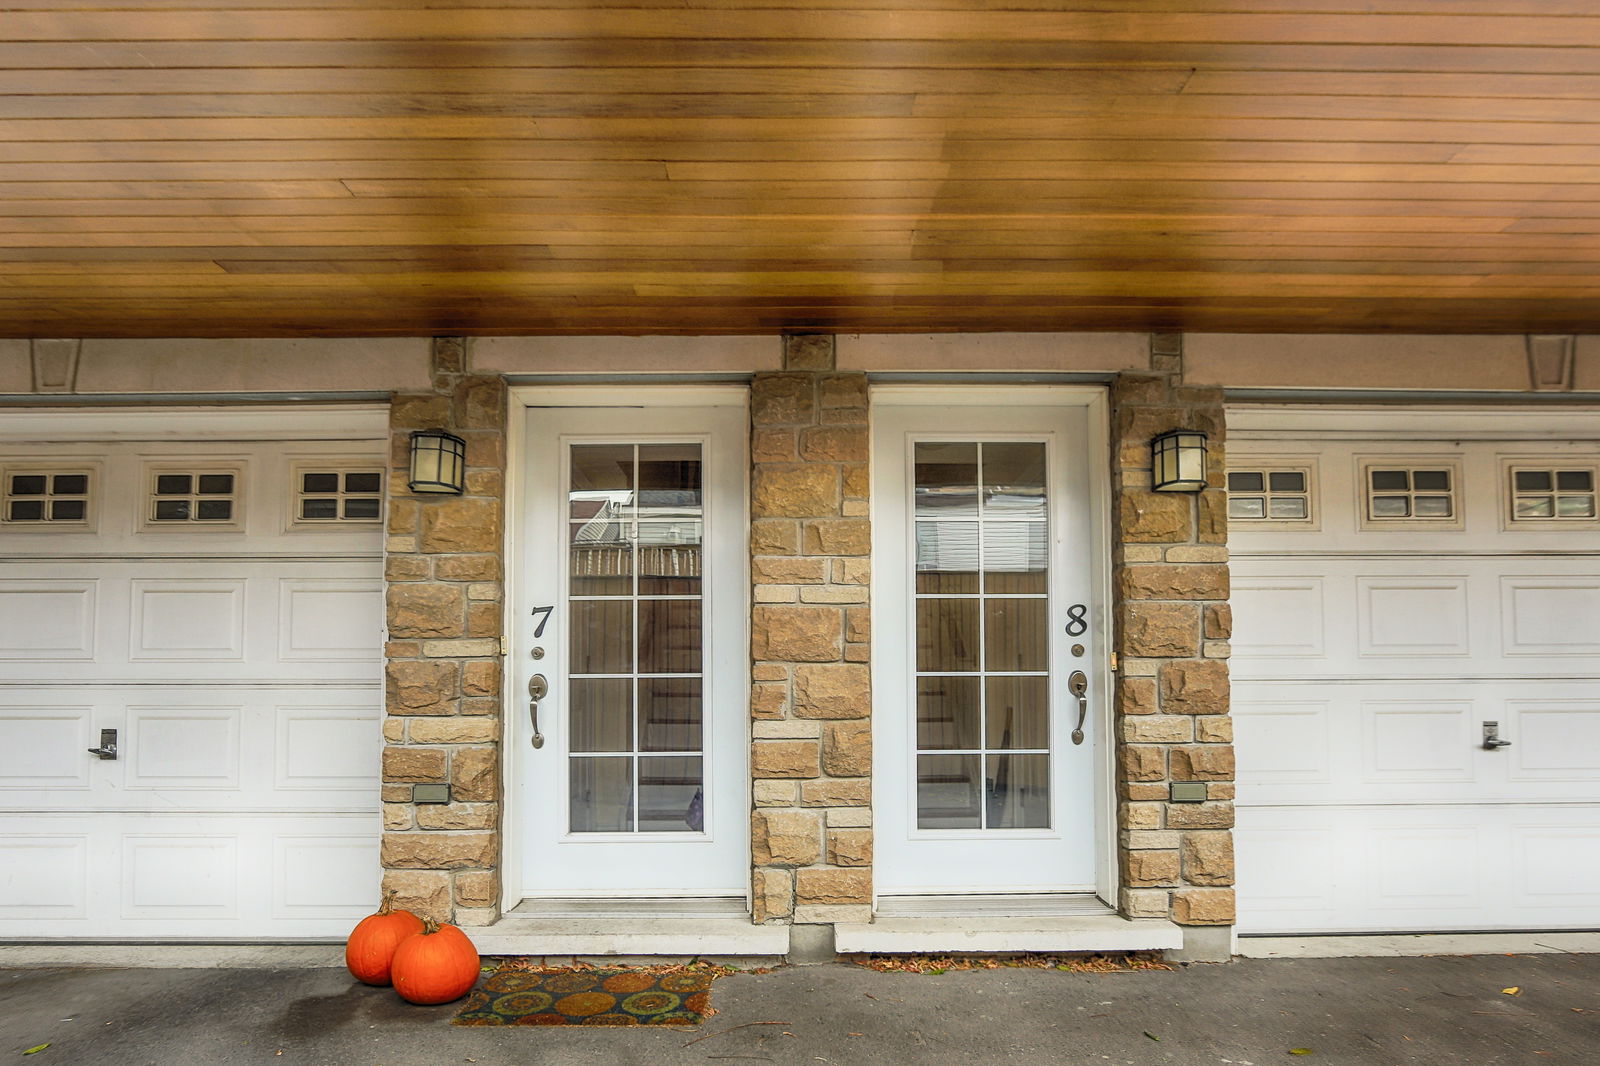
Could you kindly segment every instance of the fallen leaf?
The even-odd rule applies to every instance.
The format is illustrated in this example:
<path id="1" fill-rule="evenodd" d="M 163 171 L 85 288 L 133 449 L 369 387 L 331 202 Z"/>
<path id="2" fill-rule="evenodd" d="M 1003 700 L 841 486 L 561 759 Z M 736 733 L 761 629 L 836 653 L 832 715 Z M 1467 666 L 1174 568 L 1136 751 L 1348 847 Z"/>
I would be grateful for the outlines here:
<path id="1" fill-rule="evenodd" d="M 23 1055 L 34 1055 L 44 1050 L 50 1046 L 48 1042 L 29 1048 L 22 1052 Z"/>
<path id="2" fill-rule="evenodd" d="M 1159 1042 L 1160 1038 L 1152 1033 L 1148 1031 L 1144 1031 L 1143 1035 L 1152 1040 Z"/>
<path id="3" fill-rule="evenodd" d="M 1501 990 L 1502 994 L 1513 996 L 1519 995 L 1521 990 L 1519 986 L 1510 986 Z"/>
<path id="4" fill-rule="evenodd" d="M 1295 1056 L 1306 1056 L 1311 1055 L 1314 1053 L 1312 1049 L 1308 1048 L 1291 1048 L 1288 1053 Z"/>

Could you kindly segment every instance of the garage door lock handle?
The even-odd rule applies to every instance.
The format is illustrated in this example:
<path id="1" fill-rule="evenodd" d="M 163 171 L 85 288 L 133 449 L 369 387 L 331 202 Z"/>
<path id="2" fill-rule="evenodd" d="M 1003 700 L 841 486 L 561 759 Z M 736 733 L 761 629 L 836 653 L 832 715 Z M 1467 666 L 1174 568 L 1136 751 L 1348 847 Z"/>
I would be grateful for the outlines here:
<path id="1" fill-rule="evenodd" d="M 1504 747 L 1511 746 L 1512 742 L 1501 739 L 1498 734 L 1499 726 L 1498 721 L 1484 721 L 1482 725 L 1483 735 L 1482 747 L 1486 750 L 1494 751 Z"/>
<path id="2" fill-rule="evenodd" d="M 118 756 L 117 751 L 117 729 L 101 729 L 100 747 L 86 749 L 89 753 L 97 756 L 102 760 L 116 760 Z"/>

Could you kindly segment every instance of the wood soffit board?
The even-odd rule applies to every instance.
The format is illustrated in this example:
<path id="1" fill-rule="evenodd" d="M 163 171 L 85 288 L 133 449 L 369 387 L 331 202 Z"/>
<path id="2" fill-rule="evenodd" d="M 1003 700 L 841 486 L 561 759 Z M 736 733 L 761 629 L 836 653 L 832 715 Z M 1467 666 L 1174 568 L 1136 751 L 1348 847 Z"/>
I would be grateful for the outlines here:
<path id="1" fill-rule="evenodd" d="M 1596 332 L 1600 323 L 1600 4 L 1585 0 L 882 0 L 870 9 L 832 0 L 664 0 L 607 8 L 576 0 L 447 5 L 356 0 L 0 0 L 0 336 L 140 336 L 1120 330 L 1327 332 Z"/>

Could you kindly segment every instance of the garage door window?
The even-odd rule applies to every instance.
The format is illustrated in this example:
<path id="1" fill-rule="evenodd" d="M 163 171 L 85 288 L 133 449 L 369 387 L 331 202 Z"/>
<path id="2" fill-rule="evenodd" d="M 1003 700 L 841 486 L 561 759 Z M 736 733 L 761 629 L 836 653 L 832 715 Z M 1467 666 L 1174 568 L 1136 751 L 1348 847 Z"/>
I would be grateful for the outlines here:
<path id="1" fill-rule="evenodd" d="M 1286 468 L 1258 467 L 1229 471 L 1227 481 L 1229 497 L 1228 510 L 1230 520 L 1249 522 L 1285 522 L 1303 524 L 1312 520 L 1311 488 L 1312 482 L 1311 471 L 1306 467 Z"/>
<path id="2" fill-rule="evenodd" d="M 1567 468 L 1548 466 L 1518 466 L 1511 470 L 1511 518 L 1515 522 L 1566 521 L 1593 521 L 1597 516 L 1594 468 Z"/>
<path id="3" fill-rule="evenodd" d="M 51 470 L 32 468 L 7 468 L 3 477 L 4 507 L 0 514 L 5 522 L 20 524 L 49 523 L 82 526 L 88 524 L 91 477 L 89 470 Z"/>
<path id="4" fill-rule="evenodd" d="M 1453 464 L 1402 465 L 1374 462 L 1365 466 L 1363 481 L 1366 490 L 1365 525 L 1376 527 L 1397 523 L 1459 525 L 1460 514 L 1457 496 L 1458 472 Z"/>
<path id="5" fill-rule="evenodd" d="M 294 468 L 293 479 L 296 491 L 292 521 L 298 525 L 321 525 L 351 523 L 370 524 L 378 522 L 381 518 L 383 478 L 382 471 L 369 465 L 351 468 L 327 465 L 299 465 Z"/>
<path id="6" fill-rule="evenodd" d="M 146 514 L 148 524 L 155 528 L 181 526 L 188 528 L 198 525 L 238 528 L 241 509 L 239 494 L 241 477 L 238 468 L 182 468 L 158 467 L 149 470 L 150 488 Z"/>

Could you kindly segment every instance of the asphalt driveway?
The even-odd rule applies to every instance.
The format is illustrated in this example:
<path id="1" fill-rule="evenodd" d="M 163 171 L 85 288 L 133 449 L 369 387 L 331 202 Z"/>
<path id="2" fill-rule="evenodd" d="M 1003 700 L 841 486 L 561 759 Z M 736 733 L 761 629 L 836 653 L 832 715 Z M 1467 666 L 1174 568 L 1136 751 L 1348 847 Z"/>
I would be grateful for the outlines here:
<path id="1" fill-rule="evenodd" d="M 1156 971 L 1099 974 L 1017 969 L 918 974 L 880 973 L 845 963 L 725 976 L 714 985 L 715 1014 L 701 1030 L 464 1028 L 447 1024 L 457 1007 L 412 1008 L 385 989 L 367 988 L 337 969 L 0 969 L 0 1060 L 27 1065 L 323 1064 L 378 1066 L 781 1063 L 804 1064 L 1155 1064 L 1259 1066 L 1270 1063 L 1593 1066 L 1600 1061 L 1600 954 L 1542 954 L 1419 958 L 1257 959 Z M 46 1042 L 49 1046 L 25 1059 L 21 1053 Z"/>

